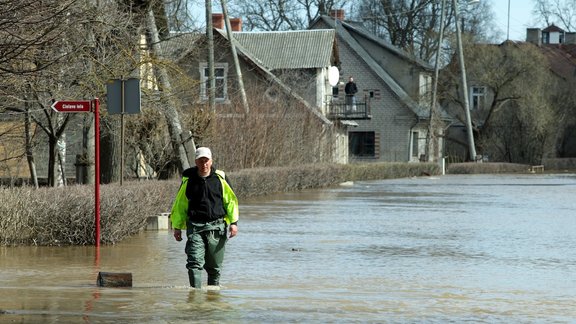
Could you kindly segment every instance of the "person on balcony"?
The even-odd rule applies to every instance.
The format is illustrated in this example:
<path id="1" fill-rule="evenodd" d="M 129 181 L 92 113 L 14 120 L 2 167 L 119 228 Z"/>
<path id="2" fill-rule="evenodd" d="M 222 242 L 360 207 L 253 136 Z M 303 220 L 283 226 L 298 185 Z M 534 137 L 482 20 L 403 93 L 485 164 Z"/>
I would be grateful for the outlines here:
<path id="1" fill-rule="evenodd" d="M 358 89 L 356 84 L 352 76 L 350 76 L 348 82 L 345 86 L 346 102 L 347 111 L 356 111 L 356 99 L 355 95 L 358 91 Z"/>

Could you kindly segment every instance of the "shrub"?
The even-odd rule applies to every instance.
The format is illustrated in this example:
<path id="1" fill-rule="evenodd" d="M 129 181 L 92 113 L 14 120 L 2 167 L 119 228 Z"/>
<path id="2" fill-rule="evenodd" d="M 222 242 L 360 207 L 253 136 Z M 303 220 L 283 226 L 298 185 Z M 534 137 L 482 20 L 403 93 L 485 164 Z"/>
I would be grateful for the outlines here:
<path id="1" fill-rule="evenodd" d="M 507 163 L 477 163 L 469 162 L 467 163 L 455 163 L 447 165 L 447 173 L 452 174 L 486 174 L 509 173 L 526 173 L 530 171 L 530 165 Z"/>
<path id="2" fill-rule="evenodd" d="M 78 185 L 58 188 L 46 188 L 20 187 L 8 189 L 0 189 L 0 235 L 0 244 L 5 245 L 27 244 L 34 245 L 83 245 L 94 244 L 95 218 L 94 188 L 90 186 Z M 105 244 L 113 244 L 139 231 L 145 226 L 147 217 L 167 211 L 178 186 L 177 182 L 146 181 L 130 183 L 120 186 L 116 184 L 102 186 L 100 210 L 101 242 Z"/>
<path id="3" fill-rule="evenodd" d="M 95 240 L 94 234 L 95 228 L 94 187 L 85 185 L 78 185 L 58 188 L 45 187 L 38 189 L 30 187 L 19 187 L 7 189 L 0 189 L 0 245 L 85 245 L 94 244 Z M 246 197 L 305 189 L 326 187 L 347 181 L 393 178 L 437 174 L 440 168 L 434 163 L 366 163 L 345 165 L 329 164 L 310 164 L 294 168 L 284 167 L 242 170 L 228 173 L 231 184 L 240 200 Z M 126 182 L 121 186 L 117 184 L 102 185 L 101 189 L 100 222 L 102 244 L 114 244 L 142 230 L 146 224 L 147 217 L 169 211 L 180 184 L 179 179 L 161 181 L 157 180 Z"/>

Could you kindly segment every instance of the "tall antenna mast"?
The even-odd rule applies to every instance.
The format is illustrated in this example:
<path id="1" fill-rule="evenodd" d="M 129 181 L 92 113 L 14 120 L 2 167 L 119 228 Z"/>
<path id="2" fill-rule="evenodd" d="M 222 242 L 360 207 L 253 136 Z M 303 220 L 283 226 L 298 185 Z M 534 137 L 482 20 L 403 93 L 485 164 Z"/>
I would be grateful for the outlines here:
<path id="1" fill-rule="evenodd" d="M 509 38 L 510 24 L 510 1 L 512 0 L 508 0 L 508 5 L 507 22 L 507 40 L 511 39 Z"/>

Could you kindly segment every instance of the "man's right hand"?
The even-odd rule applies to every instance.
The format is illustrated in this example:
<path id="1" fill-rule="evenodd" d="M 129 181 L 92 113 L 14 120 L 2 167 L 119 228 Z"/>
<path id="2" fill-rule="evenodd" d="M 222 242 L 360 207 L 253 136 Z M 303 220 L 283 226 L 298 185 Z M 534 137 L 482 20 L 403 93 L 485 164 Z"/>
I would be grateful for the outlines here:
<path id="1" fill-rule="evenodd" d="M 182 231 L 179 229 L 174 229 L 174 237 L 176 240 L 177 241 L 182 241 Z"/>

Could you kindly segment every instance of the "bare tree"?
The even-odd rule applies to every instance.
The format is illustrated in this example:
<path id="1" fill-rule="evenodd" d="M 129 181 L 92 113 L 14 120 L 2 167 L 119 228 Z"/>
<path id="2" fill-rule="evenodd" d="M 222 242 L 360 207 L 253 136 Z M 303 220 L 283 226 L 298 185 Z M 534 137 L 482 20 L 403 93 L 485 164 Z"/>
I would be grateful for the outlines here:
<path id="1" fill-rule="evenodd" d="M 10 1 L 0 3 L 10 15 L 0 22 L 6 28 L 1 31 L 8 37 L 0 41 L 0 47 L 5 54 L 0 69 L 4 76 L 0 82 L 0 95 L 4 96 L 3 105 L 28 117 L 43 130 L 49 143 L 48 176 L 50 185 L 55 185 L 55 175 L 58 170 L 64 170 L 64 154 L 53 151 L 53 143 L 63 142 L 66 129 L 72 119 L 82 119 L 77 116 L 55 114 L 49 106 L 56 100 L 85 100 L 103 96 L 106 81 L 120 75 L 128 75 L 140 66 L 135 53 L 139 38 L 129 16 L 124 15 L 116 0 L 105 0 L 97 1 L 98 7 L 90 0 L 71 0 L 66 2 L 60 1 Z M 91 123 L 92 119 L 88 117 L 84 123 Z M 30 28 L 31 24 L 35 24 L 35 28 Z"/>
<path id="2" fill-rule="evenodd" d="M 317 18 L 319 15 L 328 13 L 331 9 L 338 9 L 352 6 L 346 5 L 347 1 L 343 0 L 263 0 L 259 1 L 247 0 L 231 1 L 230 8 L 230 14 L 242 18 L 244 28 L 249 31 L 273 31 L 296 30 L 306 29 L 311 21 Z"/>
<path id="3" fill-rule="evenodd" d="M 430 62 L 435 55 L 438 46 L 441 15 L 441 1 L 433 0 L 361 0 L 355 19 L 363 22 L 365 27 L 376 35 L 389 41 L 394 45 L 423 60 Z M 492 35 L 492 13 L 489 3 L 482 3 L 472 6 L 464 6 L 458 14 L 462 19 L 458 22 L 464 25 L 464 33 L 473 35 L 477 41 L 489 39 Z M 445 14 L 444 28 L 445 40 L 453 37 L 455 30 L 455 16 L 451 3 L 447 2 Z M 442 42 L 442 46 L 449 44 Z"/>
<path id="4" fill-rule="evenodd" d="M 8 74 L 15 75 L 20 75 L 44 69 L 59 60 L 60 56 L 55 57 L 42 55 L 41 51 L 45 48 L 59 42 L 67 30 L 60 27 L 70 18 L 63 14 L 74 2 L 73 0 L 59 1 L 7 0 L 0 2 L 0 75 L 4 76 Z"/>
<path id="5" fill-rule="evenodd" d="M 574 31 L 576 27 L 576 0 L 534 0 L 535 3 L 533 13 L 541 23 L 542 22 L 548 26 L 554 24 L 568 31 Z"/>
<path id="6" fill-rule="evenodd" d="M 557 117 L 549 90 L 552 81 L 547 64 L 547 60 L 533 44 L 518 44 L 507 42 L 501 45 L 482 45 L 468 46 L 465 52 L 470 87 L 484 89 L 484 96 L 478 97 L 471 112 L 478 147 L 481 154 L 489 155 L 492 160 L 519 163 L 532 163 L 539 162 L 544 152 L 544 145 L 554 133 L 553 122 Z M 457 65 L 450 65 L 443 73 L 442 84 L 445 107 L 452 107 L 451 114 L 464 121 L 462 104 L 459 95 L 461 86 L 458 80 L 459 73 Z"/>

